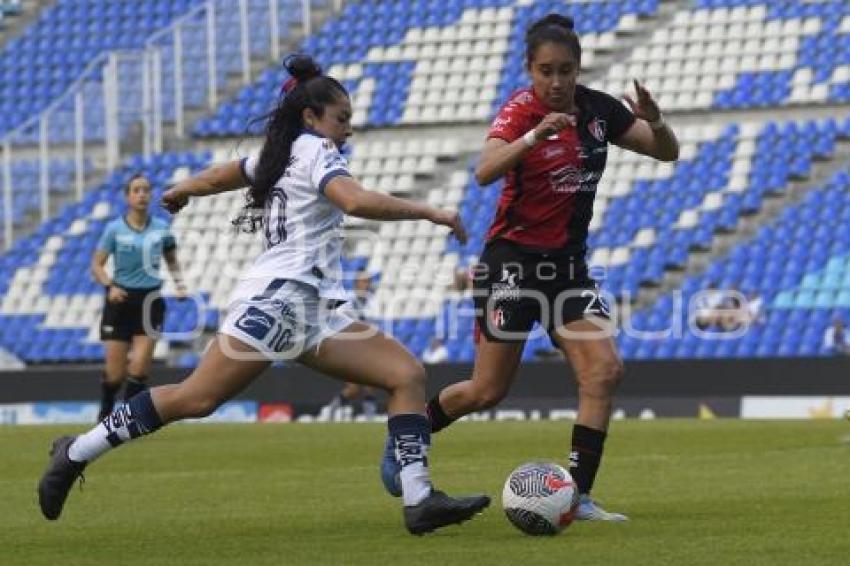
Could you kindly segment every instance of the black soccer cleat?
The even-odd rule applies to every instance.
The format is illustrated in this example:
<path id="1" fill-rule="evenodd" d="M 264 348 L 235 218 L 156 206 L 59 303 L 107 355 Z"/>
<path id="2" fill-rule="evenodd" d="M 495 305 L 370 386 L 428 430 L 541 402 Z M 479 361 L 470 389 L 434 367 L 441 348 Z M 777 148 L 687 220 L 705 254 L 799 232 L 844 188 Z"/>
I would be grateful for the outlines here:
<path id="1" fill-rule="evenodd" d="M 490 497 L 482 495 L 454 498 L 434 489 L 429 496 L 415 506 L 405 506 L 403 510 L 406 527 L 411 534 L 420 535 L 431 532 L 441 527 L 464 522 L 490 505 Z"/>
<path id="2" fill-rule="evenodd" d="M 81 477 L 86 464 L 72 461 L 68 456 L 68 448 L 76 437 L 64 436 L 54 440 L 50 453 L 50 461 L 38 485 L 39 505 L 44 516 L 49 520 L 56 520 L 61 513 L 65 501 L 71 488 L 76 480 Z"/>

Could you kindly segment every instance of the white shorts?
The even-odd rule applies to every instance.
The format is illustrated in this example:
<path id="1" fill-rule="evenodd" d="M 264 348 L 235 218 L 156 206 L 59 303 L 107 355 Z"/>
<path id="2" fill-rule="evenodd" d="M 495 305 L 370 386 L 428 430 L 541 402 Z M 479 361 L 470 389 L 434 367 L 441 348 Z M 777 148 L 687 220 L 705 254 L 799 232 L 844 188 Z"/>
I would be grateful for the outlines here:
<path id="1" fill-rule="evenodd" d="M 218 331 L 233 337 L 253 347 L 266 358 L 274 360 L 294 360 L 304 352 L 317 348 L 323 340 L 341 332 L 355 321 L 351 304 L 319 298 L 316 288 L 298 281 L 282 279 L 253 279 L 241 281 L 232 294 L 227 314 Z"/>

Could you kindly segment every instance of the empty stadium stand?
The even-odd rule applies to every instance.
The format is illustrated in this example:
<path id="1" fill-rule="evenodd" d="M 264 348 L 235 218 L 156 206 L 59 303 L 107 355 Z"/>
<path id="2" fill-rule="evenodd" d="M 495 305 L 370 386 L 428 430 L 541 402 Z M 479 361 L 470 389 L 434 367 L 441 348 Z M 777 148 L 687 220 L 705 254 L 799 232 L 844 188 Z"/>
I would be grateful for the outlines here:
<path id="1" fill-rule="evenodd" d="M 445 338 L 452 361 L 471 361 L 473 354 L 471 298 L 450 288 L 456 272 L 477 260 L 499 196 L 500 183 L 480 188 L 472 175 L 477 147 L 468 147 L 453 132 L 483 131 L 501 101 L 524 82 L 522 36 L 528 23 L 554 9 L 574 16 L 584 47 L 583 69 L 594 77 L 590 84 L 616 95 L 628 90 L 632 76 L 644 80 L 668 112 L 683 145 L 679 163 L 660 163 L 611 147 L 605 175 L 598 186 L 588 255 L 605 290 L 633 311 L 617 339 L 625 359 L 826 356 L 822 336 L 834 317 L 850 318 L 850 172 L 846 166 L 850 119 L 845 114 L 794 116 L 797 111 L 850 103 L 850 3 L 838 1 L 699 0 L 693 3 L 646 0 L 583 2 L 503 0 L 353 1 L 300 44 L 351 90 L 359 132 L 351 153 L 351 169 L 367 187 L 459 209 L 471 235 L 468 245 L 459 245 L 442 229 L 420 222 L 376 223 L 347 218 L 348 256 L 343 269 L 351 275 L 364 269 L 377 279 L 368 315 L 420 355 L 434 334 Z M 100 229 L 123 205 L 122 183 L 134 172 L 145 171 L 157 189 L 209 164 L 233 157 L 234 136 L 258 135 L 261 126 L 250 121 L 270 109 L 286 76 L 280 68 L 269 67 L 247 86 L 193 124 L 193 150 L 126 156 L 121 168 L 0 256 L 0 346 L 28 362 L 97 361 L 103 354 L 95 332 L 103 296 L 86 271 Z M 98 52 L 141 45 L 146 37 L 201 3 L 189 0 L 100 5 L 97 0 L 62 0 L 0 54 L 0 131 L 8 130 L 24 117 L 45 107 Z M 185 336 L 194 328 L 214 329 L 236 276 L 261 248 L 256 237 L 234 234 L 229 223 L 243 201 L 238 192 L 197 201 L 173 220 L 188 283 L 206 309 L 170 300 L 167 328 L 179 364 L 194 365 L 198 354 Z M 763 316 L 744 335 L 724 340 L 694 332 L 688 316 L 675 310 L 709 287 L 737 290 L 763 300 Z M 16 191 L 12 204 L 15 223 L 31 223 L 40 203 L 38 191 Z M 72 170 L 66 157 L 51 159 L 51 192 L 70 194 Z M 35 162 L 30 158 L 11 163 L 16 186 L 38 186 Z M 222 37 L 222 77 L 239 66 L 233 40 Z M 551 347 L 539 332 L 527 344 L 525 360 Z M 268 1 L 249 1 L 252 23 L 268 17 Z M 269 40 L 267 27 L 260 26 L 251 43 L 259 52 Z M 187 83 L 202 108 L 202 72 Z M 92 140 L 102 139 L 103 123 L 94 118 L 86 125 Z M 106 31 L 96 40 L 79 41 L 80 33 L 100 25 Z M 624 36 L 639 44 L 610 61 Z M 24 55 L 36 62 L 31 74 L 18 76 Z M 203 30 L 186 31 L 186 45 L 203 41 Z M 137 35 L 125 33 L 128 17 L 141 21 Z M 257 137 L 237 147 L 241 156 L 257 148 Z M 282 26 L 300 16 L 294 11 L 280 15 Z M 732 239 L 731 249 L 716 253 L 717 242 Z M 682 282 L 669 289 L 670 273 L 680 275 Z M 234 18 L 233 10 L 221 9 L 216 17 Z M 759 222 L 753 236 L 741 228 Z M 683 331 L 666 335 L 672 325 Z"/>

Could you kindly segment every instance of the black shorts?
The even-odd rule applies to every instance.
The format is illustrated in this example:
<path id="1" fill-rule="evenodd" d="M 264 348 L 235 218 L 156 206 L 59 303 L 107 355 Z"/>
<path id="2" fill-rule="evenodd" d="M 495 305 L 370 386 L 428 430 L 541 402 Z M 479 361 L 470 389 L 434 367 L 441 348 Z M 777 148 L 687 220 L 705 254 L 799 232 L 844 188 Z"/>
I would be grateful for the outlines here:
<path id="1" fill-rule="evenodd" d="M 610 318 L 609 306 L 600 295 L 597 284 L 589 275 L 584 255 L 560 255 L 526 251 L 506 240 L 496 240 L 486 246 L 473 273 L 473 282 L 476 319 L 476 340 L 480 331 L 492 342 L 520 342 L 525 340 L 537 321 L 549 333 L 571 322 L 592 316 Z"/>
<path id="2" fill-rule="evenodd" d="M 153 289 L 125 289 L 129 295 L 123 303 L 112 303 L 108 301 L 108 288 L 106 291 L 105 300 L 100 329 L 101 341 L 109 340 L 130 341 L 133 336 L 146 335 L 156 339 L 162 331 L 166 307 L 165 302 L 161 296 L 147 300 L 149 307 L 145 308 L 146 299 L 149 295 L 160 292 L 158 287 Z M 147 329 L 153 332 L 146 332 L 145 318 L 147 318 Z"/>

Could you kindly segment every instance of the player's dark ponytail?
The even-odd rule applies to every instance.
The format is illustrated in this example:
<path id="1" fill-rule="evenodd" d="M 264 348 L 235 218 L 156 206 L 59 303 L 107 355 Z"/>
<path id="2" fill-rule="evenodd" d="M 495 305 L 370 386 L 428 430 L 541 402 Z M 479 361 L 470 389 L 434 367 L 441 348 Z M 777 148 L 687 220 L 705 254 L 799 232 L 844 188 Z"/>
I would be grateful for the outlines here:
<path id="1" fill-rule="evenodd" d="M 254 176 L 254 181 L 246 196 L 247 204 L 233 223 L 237 228 L 247 232 L 254 232 L 261 226 L 267 197 L 290 163 L 292 145 L 304 130 L 303 111 L 309 107 L 319 117 L 323 116 L 325 107 L 349 95 L 344 86 L 333 78 L 323 75 L 321 67 L 307 54 L 293 54 L 284 59 L 284 66 L 291 77 L 283 86 L 277 106 L 273 111 L 258 120 L 266 120 L 266 135 Z"/>
<path id="2" fill-rule="evenodd" d="M 572 18 L 555 13 L 550 13 L 530 26 L 526 33 L 526 62 L 531 63 L 537 50 L 542 44 L 550 42 L 565 45 L 571 50 L 577 61 L 581 61 L 581 47 L 578 37 L 574 31 L 574 22 Z"/>

